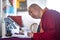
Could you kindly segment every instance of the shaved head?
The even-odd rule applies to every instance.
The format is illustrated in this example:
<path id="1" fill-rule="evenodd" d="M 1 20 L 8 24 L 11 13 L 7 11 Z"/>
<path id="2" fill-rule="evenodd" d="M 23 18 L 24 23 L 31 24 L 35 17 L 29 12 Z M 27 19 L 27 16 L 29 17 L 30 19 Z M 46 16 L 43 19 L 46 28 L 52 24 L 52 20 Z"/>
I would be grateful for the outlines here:
<path id="1" fill-rule="evenodd" d="M 36 4 L 32 4 L 32 6 L 31 4 L 29 8 L 33 8 L 37 10 L 42 10 L 42 8 L 38 5 Z"/>
<path id="2" fill-rule="evenodd" d="M 42 8 L 36 4 L 32 4 L 31 6 L 30 4 L 29 11 L 29 16 L 30 14 L 33 18 L 37 19 L 40 18 L 40 10 L 41 12 Z"/>

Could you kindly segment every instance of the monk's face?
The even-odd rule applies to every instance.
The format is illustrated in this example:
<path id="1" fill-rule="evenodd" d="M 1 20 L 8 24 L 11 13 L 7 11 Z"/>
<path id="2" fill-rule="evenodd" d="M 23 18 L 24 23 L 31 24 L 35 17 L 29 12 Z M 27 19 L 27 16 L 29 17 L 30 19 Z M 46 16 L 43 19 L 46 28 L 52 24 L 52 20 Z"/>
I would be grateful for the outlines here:
<path id="1" fill-rule="evenodd" d="M 30 7 L 29 10 L 29 15 L 34 18 L 37 19 L 39 19 L 39 11 L 34 9 L 35 8 Z"/>

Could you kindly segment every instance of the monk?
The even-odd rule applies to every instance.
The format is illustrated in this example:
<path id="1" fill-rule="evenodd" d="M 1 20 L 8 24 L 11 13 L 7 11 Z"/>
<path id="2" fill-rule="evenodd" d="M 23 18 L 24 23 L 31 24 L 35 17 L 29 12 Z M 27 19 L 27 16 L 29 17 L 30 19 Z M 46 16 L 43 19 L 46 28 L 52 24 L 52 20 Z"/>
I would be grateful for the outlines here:
<path id="1" fill-rule="evenodd" d="M 29 15 L 34 18 L 37 19 L 41 19 L 40 26 L 40 32 L 35 33 L 31 32 L 33 33 L 29 33 L 29 36 L 32 37 L 33 37 L 34 40 L 60 40 L 60 13 L 55 10 L 49 9 L 46 7 L 43 9 L 39 6 L 37 4 L 33 4 L 32 5 L 31 4 L 29 8 L 28 12 L 29 10 Z"/>

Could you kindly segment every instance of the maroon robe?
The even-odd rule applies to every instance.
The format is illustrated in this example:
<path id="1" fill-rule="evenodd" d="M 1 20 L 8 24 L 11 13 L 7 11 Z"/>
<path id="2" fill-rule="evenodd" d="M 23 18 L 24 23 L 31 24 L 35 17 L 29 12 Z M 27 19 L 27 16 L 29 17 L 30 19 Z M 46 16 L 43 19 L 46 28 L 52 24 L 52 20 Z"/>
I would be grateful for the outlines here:
<path id="1" fill-rule="evenodd" d="M 46 10 L 43 15 L 41 20 L 43 29 L 44 31 L 45 32 L 41 33 L 36 32 L 38 33 L 34 33 L 33 39 L 36 40 L 60 40 L 60 13 L 54 10 Z"/>

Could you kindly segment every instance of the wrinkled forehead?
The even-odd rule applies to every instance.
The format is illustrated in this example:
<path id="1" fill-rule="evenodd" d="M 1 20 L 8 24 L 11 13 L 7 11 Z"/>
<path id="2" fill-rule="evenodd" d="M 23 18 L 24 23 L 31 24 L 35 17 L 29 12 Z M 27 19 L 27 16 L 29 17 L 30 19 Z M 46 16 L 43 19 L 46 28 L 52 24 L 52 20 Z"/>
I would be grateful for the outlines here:
<path id="1" fill-rule="evenodd" d="M 33 8 L 31 7 L 27 8 L 30 10 Z"/>
<path id="2" fill-rule="evenodd" d="M 31 11 L 35 11 L 36 10 L 32 7 L 28 7 L 30 8 L 27 10 Z"/>

